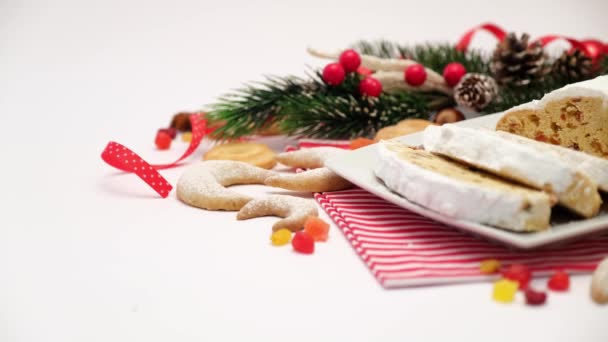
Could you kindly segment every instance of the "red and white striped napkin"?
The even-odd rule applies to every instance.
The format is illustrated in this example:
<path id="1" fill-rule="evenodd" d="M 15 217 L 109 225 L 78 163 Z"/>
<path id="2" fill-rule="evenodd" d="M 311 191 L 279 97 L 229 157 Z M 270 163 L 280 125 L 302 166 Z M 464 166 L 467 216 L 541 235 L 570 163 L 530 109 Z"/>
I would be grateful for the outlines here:
<path id="1" fill-rule="evenodd" d="M 537 275 L 549 274 L 558 269 L 563 269 L 573 273 L 592 272 L 600 261 L 608 254 L 608 235 L 586 239 L 568 244 L 535 251 L 518 251 L 484 240 L 424 217 L 388 202 L 364 190 L 358 188 L 350 190 L 315 194 L 315 198 L 340 228 L 372 273 L 383 286 L 387 288 L 491 280 L 496 277 L 481 274 L 479 270 L 480 262 L 485 259 L 499 259 L 504 266 L 513 263 L 525 263 Z M 299 147 L 333 146 L 347 148 L 349 143 L 337 141 L 302 140 Z"/>

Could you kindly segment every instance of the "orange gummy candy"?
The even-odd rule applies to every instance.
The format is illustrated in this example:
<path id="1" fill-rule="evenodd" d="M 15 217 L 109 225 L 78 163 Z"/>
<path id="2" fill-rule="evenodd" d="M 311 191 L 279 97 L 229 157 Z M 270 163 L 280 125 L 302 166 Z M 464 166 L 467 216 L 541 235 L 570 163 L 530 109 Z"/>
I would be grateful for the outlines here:
<path id="1" fill-rule="evenodd" d="M 316 241 L 327 241 L 329 229 L 329 224 L 317 217 L 309 216 L 304 224 L 304 228 L 305 232 L 309 234 Z"/>

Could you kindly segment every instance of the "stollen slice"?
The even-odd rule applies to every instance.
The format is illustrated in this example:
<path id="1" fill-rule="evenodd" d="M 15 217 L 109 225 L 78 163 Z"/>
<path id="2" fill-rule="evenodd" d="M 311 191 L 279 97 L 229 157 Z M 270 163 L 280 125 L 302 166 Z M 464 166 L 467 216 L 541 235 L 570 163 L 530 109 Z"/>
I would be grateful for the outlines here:
<path id="1" fill-rule="evenodd" d="M 423 136 L 425 150 L 451 158 L 491 173 L 556 195 L 559 203 L 576 213 L 584 217 L 594 217 L 598 212 L 602 202 L 596 184 L 584 174 L 562 160 L 549 154 L 538 151 L 533 148 L 501 137 L 493 131 L 481 129 L 475 129 L 453 125 L 444 125 L 439 127 L 435 126 L 428 127 L 425 131 Z"/>
<path id="2" fill-rule="evenodd" d="M 496 131 L 496 134 L 505 139 L 529 146 L 541 152 L 552 155 L 556 158 L 560 158 L 568 164 L 572 166 L 577 170 L 588 176 L 598 187 L 602 192 L 608 192 L 608 159 L 599 158 L 592 155 L 571 149 L 556 145 L 540 142 L 532 139 L 502 131 Z"/>
<path id="3" fill-rule="evenodd" d="M 377 145 L 379 162 L 374 169 L 375 175 L 383 181 L 388 188 L 412 202 L 449 217 L 490 225 L 509 230 L 521 232 L 540 231 L 548 228 L 552 202 L 550 195 L 544 192 L 509 183 L 486 173 L 472 170 L 465 165 L 455 162 L 420 149 L 416 149 L 394 141 L 382 141 Z"/>

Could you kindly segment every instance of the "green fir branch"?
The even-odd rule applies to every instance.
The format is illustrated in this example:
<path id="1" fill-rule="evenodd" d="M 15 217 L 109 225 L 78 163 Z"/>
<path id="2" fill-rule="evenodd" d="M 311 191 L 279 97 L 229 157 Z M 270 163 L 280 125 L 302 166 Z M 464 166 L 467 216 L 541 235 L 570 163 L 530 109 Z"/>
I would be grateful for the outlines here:
<path id="1" fill-rule="evenodd" d="M 489 59 L 481 52 L 477 50 L 471 50 L 464 52 L 457 50 L 453 45 L 448 43 L 432 44 L 420 44 L 412 46 L 398 44 L 383 40 L 377 41 L 360 41 L 352 45 L 352 48 L 363 54 L 371 55 L 383 58 L 406 58 L 414 60 L 435 71 L 441 73 L 446 65 L 452 62 L 457 62 L 462 64 L 468 72 L 473 72 L 487 74 L 489 73 Z"/>
<path id="2" fill-rule="evenodd" d="M 280 129 L 291 135 L 319 138 L 325 138 L 342 139 L 358 137 L 372 137 L 380 128 L 394 124 L 406 118 L 423 118 L 428 119 L 429 105 L 429 96 L 422 94 L 400 92 L 392 94 L 383 94 L 377 98 L 352 94 L 345 96 L 341 96 L 317 94 L 310 96 L 305 95 L 293 97 L 284 103 L 284 114 Z"/>
<path id="3" fill-rule="evenodd" d="M 275 77 L 269 76 L 262 82 L 251 83 L 240 89 L 219 98 L 217 103 L 210 105 L 211 110 L 207 115 L 210 125 L 221 125 L 213 134 L 218 138 L 233 138 L 250 135 L 270 124 L 281 115 L 280 101 L 288 96 L 317 91 L 322 86 L 316 82 L 307 81 L 296 77 Z"/>

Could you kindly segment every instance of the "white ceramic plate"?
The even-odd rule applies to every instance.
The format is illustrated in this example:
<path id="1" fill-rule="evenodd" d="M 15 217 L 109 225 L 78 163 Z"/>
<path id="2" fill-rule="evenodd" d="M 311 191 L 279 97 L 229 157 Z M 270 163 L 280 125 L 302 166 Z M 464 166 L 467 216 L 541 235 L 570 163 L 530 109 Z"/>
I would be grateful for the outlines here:
<path id="1" fill-rule="evenodd" d="M 532 233 L 516 233 L 489 226 L 467 221 L 454 219 L 435 212 L 413 203 L 386 188 L 382 182 L 376 178 L 373 172 L 373 167 L 377 164 L 376 145 L 371 145 L 331 159 L 325 165 L 341 176 L 362 188 L 388 201 L 424 216 L 471 233 L 521 249 L 530 249 L 551 244 L 564 242 L 608 230 L 608 198 L 604 197 L 604 203 L 600 215 L 590 219 L 580 219 L 568 213 L 564 210 L 554 209 L 551 221 L 551 226 L 547 231 Z M 493 128 L 502 114 L 494 114 L 478 118 L 466 120 L 457 124 L 469 127 L 478 127 Z M 411 145 L 420 145 L 422 141 L 422 133 L 416 133 L 395 139 Z"/>

